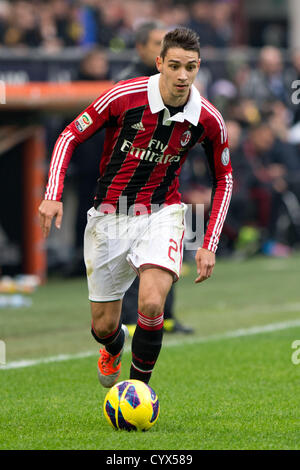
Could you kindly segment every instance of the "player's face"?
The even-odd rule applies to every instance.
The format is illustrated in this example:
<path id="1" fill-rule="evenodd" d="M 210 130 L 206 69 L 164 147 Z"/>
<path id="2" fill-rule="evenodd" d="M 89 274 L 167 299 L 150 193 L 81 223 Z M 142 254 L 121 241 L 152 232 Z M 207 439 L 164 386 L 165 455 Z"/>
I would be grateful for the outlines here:
<path id="1" fill-rule="evenodd" d="M 161 74 L 160 81 L 160 90 L 164 103 L 173 106 L 179 106 L 183 104 L 187 101 L 191 87 L 197 75 L 200 65 L 200 60 L 197 51 L 189 51 L 179 48 L 169 48 L 164 59 L 158 57 L 156 62 L 158 70 Z"/>

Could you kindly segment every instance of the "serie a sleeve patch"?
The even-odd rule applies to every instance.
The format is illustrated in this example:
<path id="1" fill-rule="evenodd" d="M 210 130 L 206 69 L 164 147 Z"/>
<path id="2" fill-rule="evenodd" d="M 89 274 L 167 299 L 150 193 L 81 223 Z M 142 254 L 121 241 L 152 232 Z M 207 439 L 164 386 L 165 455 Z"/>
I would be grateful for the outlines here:
<path id="1" fill-rule="evenodd" d="M 226 166 L 229 164 L 230 158 L 230 154 L 229 149 L 227 146 L 223 151 L 221 156 L 221 160 L 223 165 Z"/>
<path id="2" fill-rule="evenodd" d="M 90 116 L 87 112 L 85 112 L 75 121 L 75 125 L 78 131 L 80 132 L 84 132 L 93 122 L 92 118 Z"/>

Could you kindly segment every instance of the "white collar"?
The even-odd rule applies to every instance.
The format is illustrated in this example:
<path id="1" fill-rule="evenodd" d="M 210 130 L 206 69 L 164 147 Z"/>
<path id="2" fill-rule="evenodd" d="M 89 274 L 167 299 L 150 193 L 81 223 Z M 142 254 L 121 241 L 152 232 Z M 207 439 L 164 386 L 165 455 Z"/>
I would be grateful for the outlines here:
<path id="1" fill-rule="evenodd" d="M 201 111 L 201 97 L 199 92 L 196 87 L 192 84 L 190 95 L 187 103 L 184 108 L 183 112 L 179 112 L 171 117 L 169 111 L 165 105 L 160 94 L 159 85 L 160 73 L 150 76 L 148 83 L 148 98 L 150 109 L 153 114 L 165 109 L 163 124 L 165 124 L 169 121 L 183 122 L 185 119 L 195 126 L 199 125 L 198 124 Z"/>

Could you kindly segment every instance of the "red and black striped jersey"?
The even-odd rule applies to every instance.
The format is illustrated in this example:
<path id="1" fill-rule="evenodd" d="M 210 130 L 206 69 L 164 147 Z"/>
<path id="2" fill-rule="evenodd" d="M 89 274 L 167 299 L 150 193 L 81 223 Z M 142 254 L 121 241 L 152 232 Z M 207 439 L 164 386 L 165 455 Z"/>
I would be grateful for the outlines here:
<path id="1" fill-rule="evenodd" d="M 120 82 L 104 93 L 83 111 L 60 135 L 55 145 L 51 160 L 45 199 L 61 201 L 65 174 L 75 147 L 86 140 L 99 130 L 105 127 L 106 131 L 104 148 L 100 160 L 100 173 L 95 199 L 95 206 L 106 212 L 119 211 L 121 202 L 126 200 L 127 208 L 135 207 L 134 214 L 143 213 L 142 208 L 151 213 L 153 206 L 176 204 L 181 202 L 179 190 L 179 174 L 189 150 L 198 143 L 203 144 L 213 179 L 213 199 L 211 213 L 204 240 L 203 247 L 215 252 L 229 205 L 232 189 L 232 172 L 229 154 L 226 128 L 222 117 L 215 107 L 200 95 L 196 88 L 192 86 L 188 101 L 183 111 L 171 116 L 161 97 L 159 89 L 159 74 L 149 77 L 141 77 Z"/>

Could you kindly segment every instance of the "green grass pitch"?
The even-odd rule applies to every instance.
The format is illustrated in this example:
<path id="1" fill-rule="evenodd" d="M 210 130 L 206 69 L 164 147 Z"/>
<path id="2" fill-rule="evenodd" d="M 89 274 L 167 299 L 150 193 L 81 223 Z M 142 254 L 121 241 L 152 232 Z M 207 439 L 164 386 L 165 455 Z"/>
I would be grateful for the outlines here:
<path id="1" fill-rule="evenodd" d="M 194 285 L 195 271 L 194 265 L 188 265 L 185 274 L 176 286 L 176 312 L 179 319 L 195 328 L 195 334 L 191 336 L 165 334 L 164 345 L 150 384 L 158 394 L 161 407 L 159 419 L 148 433 L 122 432 L 113 430 L 106 422 L 102 410 L 106 390 L 99 385 L 96 371 L 97 345 L 89 334 L 90 318 L 85 279 L 70 280 L 52 279 L 33 294 L 33 306 L 25 308 L 0 310 L 0 338 L 6 342 L 8 365 L 20 365 L 21 360 L 37 359 L 36 366 L 0 369 L 1 398 L 0 415 L 0 449 L 74 449 L 127 450 L 276 449 L 300 449 L 299 393 L 300 389 L 300 366 L 292 363 L 292 342 L 300 339 L 299 255 L 287 259 L 258 258 L 247 261 L 217 261 L 213 277 L 201 285 Z M 121 380 L 127 379 L 130 363 L 130 341 L 123 358 Z M 43 363 L 38 361 L 53 357 L 53 362 Z M 55 360 L 65 353 L 65 360 Z"/>

